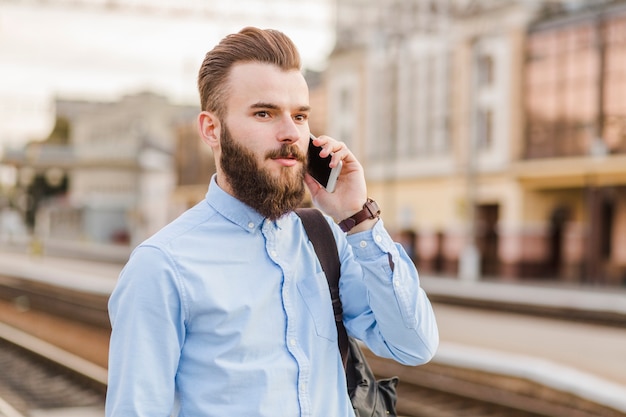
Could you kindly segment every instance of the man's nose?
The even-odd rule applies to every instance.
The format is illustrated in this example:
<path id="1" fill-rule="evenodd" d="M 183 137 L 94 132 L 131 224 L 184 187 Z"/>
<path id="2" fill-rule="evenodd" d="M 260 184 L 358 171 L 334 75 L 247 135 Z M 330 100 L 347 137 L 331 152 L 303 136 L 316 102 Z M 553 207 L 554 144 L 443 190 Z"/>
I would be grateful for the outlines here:
<path id="1" fill-rule="evenodd" d="M 300 137 L 300 130 L 298 126 L 294 120 L 290 117 L 286 117 L 281 120 L 280 127 L 278 134 L 277 139 L 281 142 L 293 143 L 298 141 Z"/>

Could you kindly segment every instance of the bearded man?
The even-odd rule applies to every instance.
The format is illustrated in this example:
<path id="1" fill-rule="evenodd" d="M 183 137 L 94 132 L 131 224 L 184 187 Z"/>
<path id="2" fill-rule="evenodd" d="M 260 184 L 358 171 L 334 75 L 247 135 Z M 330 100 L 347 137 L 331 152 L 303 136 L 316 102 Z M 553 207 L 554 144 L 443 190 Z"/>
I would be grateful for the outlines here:
<path id="1" fill-rule="evenodd" d="M 328 192 L 307 173 L 309 97 L 297 50 L 289 38 L 278 31 L 248 28 L 226 37 L 206 55 L 198 76 L 201 107 L 198 122 L 200 137 L 214 152 L 217 170 L 210 183 L 205 199 L 134 249 L 108 302 L 112 326 L 106 416 L 147 416 L 354 417 L 347 389 L 328 284 L 317 257 L 295 209 L 302 203 L 306 188 L 332 228 L 341 264 L 340 296 L 343 306 L 343 321 L 348 334 L 364 342 L 373 353 L 415 366 L 431 359 L 438 345 L 437 327 L 431 305 L 421 286 L 415 266 L 399 244 L 393 243 L 378 213 L 364 212 L 369 203 L 363 167 L 346 145 L 325 135 L 314 140 L 321 157 L 332 156 L 329 166 L 344 164 L 333 193 Z"/>

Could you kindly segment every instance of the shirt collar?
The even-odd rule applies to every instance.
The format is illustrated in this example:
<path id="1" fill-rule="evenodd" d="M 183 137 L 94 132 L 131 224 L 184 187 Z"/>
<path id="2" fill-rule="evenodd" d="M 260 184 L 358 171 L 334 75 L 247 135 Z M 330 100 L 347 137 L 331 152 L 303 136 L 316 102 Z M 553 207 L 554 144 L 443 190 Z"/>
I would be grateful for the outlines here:
<path id="1" fill-rule="evenodd" d="M 251 232 L 262 226 L 265 219 L 262 215 L 252 208 L 226 192 L 217 184 L 215 173 L 212 178 L 205 198 L 208 204 L 224 217 L 230 221 L 238 225 L 242 228 Z M 277 226 L 280 222 L 279 219 Z"/>

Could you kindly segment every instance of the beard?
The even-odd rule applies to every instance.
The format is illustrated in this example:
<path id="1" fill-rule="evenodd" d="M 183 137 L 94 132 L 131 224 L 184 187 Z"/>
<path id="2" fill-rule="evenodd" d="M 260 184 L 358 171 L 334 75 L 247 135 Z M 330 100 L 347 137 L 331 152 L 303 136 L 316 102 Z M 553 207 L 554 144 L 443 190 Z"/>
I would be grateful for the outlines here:
<path id="1" fill-rule="evenodd" d="M 273 221 L 300 206 L 305 196 L 305 188 L 304 184 L 306 157 L 295 144 L 283 144 L 281 148 L 268 151 L 264 157 L 268 159 L 279 157 L 285 158 L 292 157 L 301 162 L 300 167 L 282 167 L 279 175 L 275 176 L 267 169 L 260 166 L 253 152 L 244 146 L 234 141 L 227 126 L 225 124 L 221 138 L 221 149 L 220 164 L 235 197 L 258 212 L 265 217 Z"/>

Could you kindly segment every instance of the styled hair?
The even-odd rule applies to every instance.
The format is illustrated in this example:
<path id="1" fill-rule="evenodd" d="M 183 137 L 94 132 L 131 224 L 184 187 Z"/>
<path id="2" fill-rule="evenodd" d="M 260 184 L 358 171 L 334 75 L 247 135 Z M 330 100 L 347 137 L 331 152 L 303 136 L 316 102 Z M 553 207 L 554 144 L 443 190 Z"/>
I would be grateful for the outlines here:
<path id="1" fill-rule="evenodd" d="M 227 86 L 228 77 L 234 64 L 244 62 L 254 62 L 272 64 L 286 71 L 291 70 L 300 70 L 301 66 L 300 56 L 296 47 L 289 37 L 277 30 L 269 29 L 264 30 L 253 27 L 247 27 L 235 34 L 231 34 L 222 39 L 219 44 L 206 54 L 198 75 L 198 87 L 202 111 L 214 112 L 220 118 L 224 117 L 226 112 Z"/>

